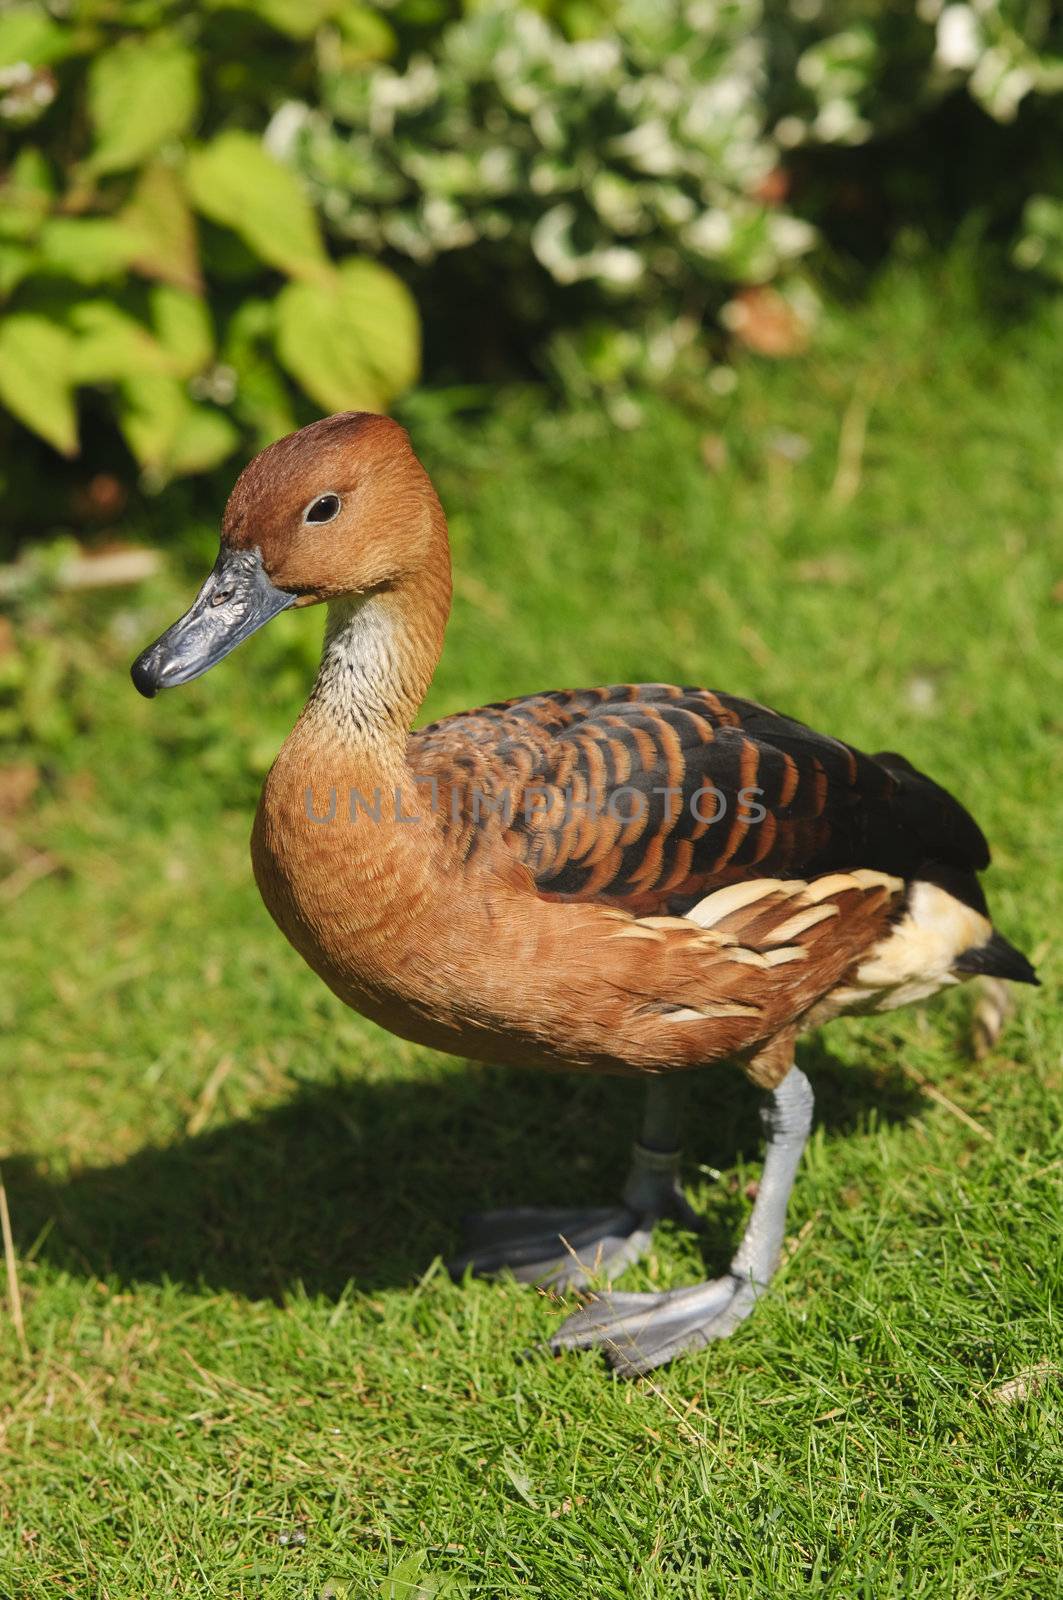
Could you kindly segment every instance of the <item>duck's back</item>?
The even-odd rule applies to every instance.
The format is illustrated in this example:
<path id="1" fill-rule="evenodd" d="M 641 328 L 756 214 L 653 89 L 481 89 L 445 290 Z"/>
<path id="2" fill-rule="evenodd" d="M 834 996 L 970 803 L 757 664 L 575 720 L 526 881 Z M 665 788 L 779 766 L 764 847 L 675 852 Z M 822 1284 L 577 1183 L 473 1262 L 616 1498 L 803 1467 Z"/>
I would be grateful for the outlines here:
<path id="1" fill-rule="evenodd" d="M 975 874 L 989 864 L 989 848 L 976 822 L 949 793 L 896 754 L 870 756 L 753 701 L 699 688 L 651 684 L 551 692 L 498 703 L 447 718 L 410 736 L 411 768 L 443 785 L 445 824 L 461 832 L 466 855 L 496 839 L 528 866 L 541 895 L 602 901 L 641 914 L 683 914 L 714 886 L 755 878 L 811 878 L 837 871 L 866 867 L 909 881 L 930 881 L 980 912 L 985 903 Z"/>

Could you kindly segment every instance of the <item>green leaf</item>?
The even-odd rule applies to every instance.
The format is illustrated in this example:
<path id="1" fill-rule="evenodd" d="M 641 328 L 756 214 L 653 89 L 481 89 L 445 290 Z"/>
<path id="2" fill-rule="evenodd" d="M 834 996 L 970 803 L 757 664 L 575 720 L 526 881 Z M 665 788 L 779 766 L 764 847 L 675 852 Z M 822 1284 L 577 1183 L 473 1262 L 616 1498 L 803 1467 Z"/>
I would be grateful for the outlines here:
<path id="1" fill-rule="evenodd" d="M 131 379 L 122 383 L 118 411 L 119 426 L 134 456 L 141 466 L 162 470 L 181 425 L 187 400 L 182 384 L 171 376 L 157 375 Z"/>
<path id="2" fill-rule="evenodd" d="M 168 285 L 159 285 L 152 290 L 150 297 L 152 320 L 159 341 L 170 357 L 174 373 L 181 377 L 190 377 L 202 371 L 212 360 L 214 353 L 214 332 L 209 307 L 202 296 Z"/>
<path id="3" fill-rule="evenodd" d="M 227 416 L 213 408 L 189 402 L 171 448 L 168 464 L 171 475 L 184 475 L 208 471 L 225 459 L 236 449 L 240 439 L 239 431 Z"/>
<path id="4" fill-rule="evenodd" d="M 411 1551 L 404 1555 L 384 1580 L 379 1589 L 380 1600 L 468 1600 L 468 1587 L 457 1574 L 445 1575 L 428 1571 L 428 1557 L 425 1552 Z"/>
<path id="5" fill-rule="evenodd" d="M 127 39 L 97 55 L 90 66 L 88 89 L 89 109 L 96 135 L 96 146 L 87 163 L 90 172 L 101 174 L 127 170 L 138 165 L 165 143 L 187 132 L 199 106 L 195 56 L 179 42 L 162 37 L 141 39 Z"/>
<path id="6" fill-rule="evenodd" d="M 277 355 L 284 367 L 310 397 L 329 412 L 350 409 L 380 410 L 415 381 L 419 371 L 420 345 L 417 309 L 406 287 L 394 274 L 373 262 L 354 260 L 344 263 L 329 282 L 293 284 L 282 290 L 277 301 Z"/>
<path id="7" fill-rule="evenodd" d="M 68 322 L 76 338 L 71 357 L 71 372 L 77 383 L 98 383 L 173 371 L 174 360 L 143 324 L 110 301 L 100 299 L 79 302 L 68 312 Z"/>
<path id="8" fill-rule="evenodd" d="M 118 423 L 137 461 L 161 480 L 174 475 L 208 470 L 229 455 L 239 441 L 238 431 L 223 413 L 192 403 L 181 381 L 170 376 L 151 376 L 132 379 L 122 384 Z"/>
<path id="9" fill-rule="evenodd" d="M 391 55 L 395 47 L 395 34 L 389 23 L 368 5 L 354 3 L 350 0 L 210 0 L 211 9 L 238 9 L 252 13 L 275 30 L 297 39 L 310 39 L 327 21 L 334 21 L 342 34 L 345 42 L 353 47 L 353 54 L 345 60 L 379 60 Z"/>
<path id="10" fill-rule="evenodd" d="M 13 189 L 35 193 L 48 201 L 54 198 L 56 191 L 55 181 L 51 165 L 42 150 L 32 145 L 24 145 L 19 151 L 9 169 L 8 180 Z"/>
<path id="11" fill-rule="evenodd" d="M 23 423 L 63 454 L 73 457 L 78 451 L 77 423 L 71 370 L 73 342 L 68 331 L 43 316 L 30 313 L 16 313 L 0 322 L 0 401 Z"/>
<path id="12" fill-rule="evenodd" d="M 9 243 L 0 239 L 0 296 L 5 297 L 9 296 L 17 285 L 32 269 L 36 261 L 35 253 L 30 247 L 17 243 Z"/>
<path id="13" fill-rule="evenodd" d="M 242 0 L 241 8 L 254 13 L 275 30 L 294 38 L 303 39 L 310 38 L 324 22 L 343 9 L 347 0 Z"/>
<path id="14" fill-rule="evenodd" d="M 395 54 L 397 47 L 396 33 L 390 23 L 376 11 L 366 5 L 346 5 L 336 18 L 343 43 L 343 63 L 346 68 L 359 63 L 388 60 Z"/>
<path id="15" fill-rule="evenodd" d="M 14 240 L 28 240 L 36 237 L 54 199 L 54 188 L 50 168 L 42 153 L 34 147 L 28 146 L 22 149 L 9 168 L 0 197 L 0 236 Z"/>
<path id="16" fill-rule="evenodd" d="M 202 286 L 195 221 L 179 174 L 171 167 L 157 160 L 139 174 L 132 196 L 121 214 L 122 223 L 136 236 L 137 246 L 131 263 L 140 274 L 192 290 L 198 290 Z"/>
<path id="17" fill-rule="evenodd" d="M 46 65 L 61 59 L 76 47 L 69 32 L 51 19 L 40 3 L 13 7 L 0 13 L 0 67 L 23 64 L 35 67 Z"/>
<path id="18" fill-rule="evenodd" d="M 136 238 L 121 222 L 110 218 L 85 218 L 53 217 L 44 223 L 37 241 L 43 268 L 85 284 L 94 284 L 118 277 L 125 271 L 136 250 Z"/>
<path id="19" fill-rule="evenodd" d="M 276 324 L 274 305 L 261 299 L 244 300 L 229 322 L 221 359 L 235 371 L 237 379 L 234 412 L 254 430 L 258 448 L 263 448 L 277 438 L 295 430 L 296 422 L 292 409 L 290 389 L 271 356 Z"/>
<path id="20" fill-rule="evenodd" d="M 329 273 L 329 265 L 313 209 L 295 176 L 268 153 L 258 139 L 245 132 L 230 130 L 192 153 L 187 164 L 187 181 L 194 204 L 210 219 L 234 230 L 260 259 L 294 277 L 319 278 Z"/>
<path id="21" fill-rule="evenodd" d="M 537 1509 L 537 1503 L 532 1493 L 531 1479 L 521 1458 L 514 1450 L 508 1448 L 504 1451 L 501 1463 L 501 1470 L 522 1500 L 533 1509 Z"/>

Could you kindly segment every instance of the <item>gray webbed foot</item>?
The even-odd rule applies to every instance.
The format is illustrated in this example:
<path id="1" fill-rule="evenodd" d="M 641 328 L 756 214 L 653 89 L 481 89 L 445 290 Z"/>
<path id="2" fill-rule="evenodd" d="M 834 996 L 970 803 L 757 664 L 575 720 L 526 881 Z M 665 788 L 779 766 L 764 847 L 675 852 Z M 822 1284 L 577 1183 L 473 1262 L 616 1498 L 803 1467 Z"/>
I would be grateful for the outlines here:
<path id="1" fill-rule="evenodd" d="M 699 1349 L 714 1340 L 728 1336 L 749 1314 L 761 1289 L 731 1273 L 717 1280 L 661 1293 L 631 1293 L 603 1292 L 567 1319 L 549 1340 L 549 1348 L 556 1354 L 572 1349 L 600 1348 L 620 1376 L 637 1377 L 667 1363 L 683 1352 Z"/>
<path id="2" fill-rule="evenodd" d="M 581 1287 L 594 1280 L 611 1281 L 648 1250 L 654 1218 L 641 1218 L 626 1206 L 607 1208 L 544 1208 L 524 1207 L 478 1213 L 466 1220 L 462 1251 L 448 1261 L 448 1270 L 458 1279 L 469 1269 L 479 1277 L 509 1272 L 518 1281 L 563 1289 Z"/>
<path id="3" fill-rule="evenodd" d="M 700 1228 L 700 1221 L 688 1203 L 678 1183 L 679 1151 L 673 1148 L 661 1149 L 637 1142 L 621 1205 L 605 1208 L 546 1208 L 522 1207 L 478 1213 L 465 1220 L 463 1249 L 447 1263 L 451 1274 L 459 1279 L 468 1268 L 480 1277 L 508 1272 L 518 1280 L 561 1289 L 582 1287 L 602 1279 L 611 1282 L 647 1252 L 655 1223 L 667 1217 L 687 1227 Z M 649 1131 L 659 1135 L 661 1114 L 654 1101 L 658 1121 Z"/>
<path id="4" fill-rule="evenodd" d="M 810 1084 L 799 1069 L 791 1067 L 761 1111 L 767 1135 L 767 1150 L 756 1202 L 727 1276 L 690 1287 L 652 1294 L 603 1291 L 567 1319 L 548 1342 L 555 1354 L 567 1349 L 600 1348 L 619 1374 L 631 1378 L 651 1371 L 686 1351 L 699 1349 L 729 1335 L 744 1321 L 774 1275 L 783 1243 L 788 1202 L 797 1167 L 810 1130 L 813 1100 Z"/>

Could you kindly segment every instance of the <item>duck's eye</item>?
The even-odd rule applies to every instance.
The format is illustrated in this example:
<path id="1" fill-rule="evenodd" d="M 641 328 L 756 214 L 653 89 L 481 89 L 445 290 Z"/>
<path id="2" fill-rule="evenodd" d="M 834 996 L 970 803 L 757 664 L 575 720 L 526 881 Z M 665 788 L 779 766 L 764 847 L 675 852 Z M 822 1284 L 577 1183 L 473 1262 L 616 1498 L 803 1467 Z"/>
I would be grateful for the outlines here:
<path id="1" fill-rule="evenodd" d="M 304 513 L 304 521 L 308 523 L 323 523 L 333 520 L 340 510 L 341 504 L 340 497 L 333 493 L 328 493 L 317 498 L 309 505 Z"/>

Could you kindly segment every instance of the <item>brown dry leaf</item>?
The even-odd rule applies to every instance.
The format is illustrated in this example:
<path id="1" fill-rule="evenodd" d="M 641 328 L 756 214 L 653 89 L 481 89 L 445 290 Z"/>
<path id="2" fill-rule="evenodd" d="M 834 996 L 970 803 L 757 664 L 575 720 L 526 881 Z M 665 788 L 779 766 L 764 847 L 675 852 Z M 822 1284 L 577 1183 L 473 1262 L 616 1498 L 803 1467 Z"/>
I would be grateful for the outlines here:
<path id="1" fill-rule="evenodd" d="M 1051 591 L 1051 598 L 1054 603 L 1059 604 L 1063 604 L 1063 578 L 1060 578 L 1054 585 Z"/>
<path id="2" fill-rule="evenodd" d="M 0 817 L 11 818 L 23 810 L 37 790 L 40 780 L 40 771 L 34 763 L 22 762 L 0 767 Z"/>
<path id="3" fill-rule="evenodd" d="M 505 620 L 509 614 L 509 608 L 504 598 L 483 581 L 468 573 L 454 575 L 454 588 L 457 595 L 492 618 L 498 620 Z"/>
<path id="4" fill-rule="evenodd" d="M 724 471 L 728 461 L 728 449 L 726 441 L 722 436 L 714 434 L 706 434 L 700 440 L 700 451 L 702 462 L 710 472 L 717 473 Z"/>
<path id="5" fill-rule="evenodd" d="M 89 521 L 108 521 L 120 516 L 128 501 L 128 489 L 115 474 L 100 472 L 76 488 L 71 495 L 72 510 L 79 519 Z"/>
<path id="6" fill-rule="evenodd" d="M 809 341 L 809 329 L 794 307 L 775 289 L 764 285 L 741 290 L 723 309 L 720 319 L 739 342 L 755 353 L 775 358 L 791 357 L 806 349 Z"/>
<path id="7" fill-rule="evenodd" d="M 91 803 L 95 798 L 97 791 L 97 781 L 94 775 L 85 769 L 70 775 L 65 784 L 64 791 L 66 799 L 74 805 L 81 806 Z"/>
<path id="8" fill-rule="evenodd" d="M 828 555 L 821 558 L 814 558 L 798 561 L 794 567 L 794 575 L 801 583 L 820 584 L 830 587 L 841 587 L 853 581 L 855 577 L 855 566 L 843 555 Z"/>
<path id="9" fill-rule="evenodd" d="M 1021 1403 L 1040 1393 L 1049 1379 L 1059 1373 L 1061 1369 L 1051 1362 L 1046 1361 L 1017 1373 L 1014 1377 L 989 1392 L 988 1399 L 992 1404 L 1011 1405 Z"/>
<path id="10" fill-rule="evenodd" d="M 765 205 L 774 206 L 783 204 L 790 195 L 792 185 L 789 172 L 780 166 L 774 168 L 759 181 L 753 191 L 754 197 Z"/>

